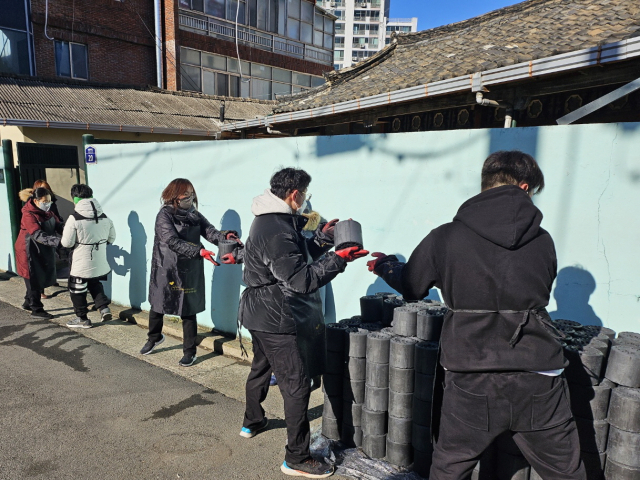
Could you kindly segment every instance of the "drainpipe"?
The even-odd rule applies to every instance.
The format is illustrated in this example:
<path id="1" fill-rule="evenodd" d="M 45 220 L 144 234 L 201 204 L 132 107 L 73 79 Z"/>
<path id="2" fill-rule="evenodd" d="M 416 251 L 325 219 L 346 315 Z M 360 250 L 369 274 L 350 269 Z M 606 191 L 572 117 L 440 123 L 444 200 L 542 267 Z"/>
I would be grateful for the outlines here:
<path id="1" fill-rule="evenodd" d="M 483 92 L 476 92 L 476 98 L 477 104 L 483 106 L 488 106 L 500 108 L 505 108 L 506 110 L 504 128 L 511 128 L 513 123 L 513 108 L 511 104 L 496 101 L 484 98 Z"/>
<path id="2" fill-rule="evenodd" d="M 18 208 L 15 195 L 14 174 L 15 170 L 14 163 L 12 141 L 10 140 L 6 139 L 2 141 L 2 146 L 4 161 L 4 172 L 9 212 L 9 218 L 12 238 L 12 242 L 11 246 L 13 255 L 13 261 L 15 266 L 15 252 L 14 245 L 18 235 L 18 228 L 19 224 L 18 217 Z"/>
<path id="3" fill-rule="evenodd" d="M 162 39 L 161 16 L 161 0 L 154 0 L 154 9 L 155 31 L 156 57 L 156 62 L 157 84 L 158 88 L 163 89 L 163 73 L 162 44 L 161 37 Z"/>

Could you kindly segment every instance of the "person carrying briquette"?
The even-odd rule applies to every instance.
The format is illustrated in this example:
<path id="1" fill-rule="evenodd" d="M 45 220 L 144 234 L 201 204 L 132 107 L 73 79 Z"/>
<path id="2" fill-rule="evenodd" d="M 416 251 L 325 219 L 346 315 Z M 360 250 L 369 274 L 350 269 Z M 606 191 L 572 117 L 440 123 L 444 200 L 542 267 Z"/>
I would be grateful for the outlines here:
<path id="1" fill-rule="evenodd" d="M 111 270 L 108 262 L 106 253 L 108 244 L 113 244 L 116 234 L 113 223 L 106 215 L 97 199 L 93 198 L 93 191 L 89 186 L 82 184 L 74 184 L 71 189 L 71 196 L 75 204 L 75 209 L 65 224 L 61 243 L 63 247 L 72 249 L 70 256 L 70 274 L 68 284 L 71 299 L 76 317 L 70 320 L 66 325 L 71 328 L 91 328 L 92 324 L 88 317 L 87 291 L 91 294 L 96 309 L 99 313 L 103 322 L 111 320 L 112 316 L 109 306 L 111 300 L 105 295 L 102 281 L 106 280 L 108 275 Z"/>
<path id="2" fill-rule="evenodd" d="M 22 209 L 20 231 L 15 243 L 16 266 L 18 275 L 24 278 L 26 289 L 26 293 L 22 308 L 32 311 L 31 316 L 42 318 L 54 318 L 51 314 L 45 311 L 41 296 L 46 287 L 53 286 L 56 282 L 56 266 L 55 251 L 61 242 L 58 234 L 62 232 L 62 225 L 50 209 L 52 204 L 50 191 L 41 187 L 32 190 L 29 197 L 25 197 L 26 202 Z"/>
<path id="3" fill-rule="evenodd" d="M 440 365 L 437 369 L 433 405 L 432 433 L 435 441 L 430 480 L 467 480 L 484 451 L 501 433 L 509 433 L 527 460 L 544 480 L 586 480 L 586 472 L 581 460 L 578 434 L 570 408 L 567 383 L 563 371 L 566 365 L 559 339 L 561 335 L 554 327 L 546 310 L 557 269 L 554 243 L 549 233 L 541 228 L 542 214 L 532 201 L 532 196 L 544 188 L 544 177 L 534 157 L 518 151 L 500 151 L 490 155 L 484 163 L 481 176 L 481 193 L 464 202 L 452 221 L 431 231 L 416 248 L 406 264 L 381 253 L 372 254 L 376 259 L 368 262 L 368 267 L 409 300 L 423 299 L 434 285 L 439 288 L 449 309 L 443 325 L 440 348 Z"/>
<path id="4" fill-rule="evenodd" d="M 178 178 L 170 182 L 161 194 L 162 205 L 156 219 L 149 289 L 149 298 L 150 306 L 148 340 L 139 353 L 143 355 L 149 354 L 165 340 L 162 332 L 164 315 L 180 316 L 183 327 L 183 357 L 179 362 L 179 366 L 188 367 L 196 361 L 197 322 L 196 315 L 205 310 L 204 258 L 218 266 L 214 259 L 215 253 L 205 249 L 200 240 L 201 236 L 216 246 L 220 240 L 234 240 L 243 247 L 236 231 L 228 230 L 219 231 L 197 210 L 198 198 L 192 183 L 188 179 Z M 229 259 L 223 259 L 223 263 L 230 263 Z"/>
<path id="5" fill-rule="evenodd" d="M 333 231 L 337 220 L 319 223 L 312 238 L 305 237 L 302 232 L 310 218 L 302 215 L 310 195 L 307 190 L 312 178 L 303 169 L 283 168 L 271 177 L 270 188 L 253 200 L 252 212 L 255 216 L 243 254 L 244 267 L 243 278 L 247 288 L 243 292 L 239 308 L 239 325 L 247 328 L 252 336 L 254 357 L 246 385 L 246 407 L 241 436 L 249 439 L 268 426 L 268 422 L 261 404 L 267 396 L 272 373 L 277 377 L 277 383 L 283 397 L 288 439 L 281 471 L 288 475 L 322 479 L 333 474 L 333 467 L 310 456 L 310 428 L 307 414 L 311 389 L 311 379 L 324 373 L 325 327 L 319 290 L 346 269 L 346 264 L 369 253 L 356 246 L 334 252 L 329 252 L 333 245 Z"/>

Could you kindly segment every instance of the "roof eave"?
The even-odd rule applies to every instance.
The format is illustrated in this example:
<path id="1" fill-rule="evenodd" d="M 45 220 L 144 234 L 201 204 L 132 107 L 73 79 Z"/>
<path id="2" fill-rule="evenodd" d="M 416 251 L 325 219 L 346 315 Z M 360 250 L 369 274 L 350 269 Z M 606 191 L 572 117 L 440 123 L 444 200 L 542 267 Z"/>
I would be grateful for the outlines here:
<path id="1" fill-rule="evenodd" d="M 13 119 L 4 118 L 0 120 L 0 126 L 14 126 L 36 128 L 69 129 L 76 130 L 89 130 L 136 133 L 198 136 L 215 137 L 219 130 L 211 130 L 161 127 L 146 126 L 124 125 L 107 124 L 72 122 L 63 122 L 39 120 Z"/>
<path id="2" fill-rule="evenodd" d="M 467 75 L 361 98 L 303 110 L 279 113 L 255 119 L 231 123 L 222 126 L 221 131 L 232 131 L 290 122 L 384 106 L 436 96 L 476 90 L 480 86 L 495 85 L 564 72 L 625 60 L 640 56 L 640 36 L 625 40 L 600 46 L 566 53 Z"/>

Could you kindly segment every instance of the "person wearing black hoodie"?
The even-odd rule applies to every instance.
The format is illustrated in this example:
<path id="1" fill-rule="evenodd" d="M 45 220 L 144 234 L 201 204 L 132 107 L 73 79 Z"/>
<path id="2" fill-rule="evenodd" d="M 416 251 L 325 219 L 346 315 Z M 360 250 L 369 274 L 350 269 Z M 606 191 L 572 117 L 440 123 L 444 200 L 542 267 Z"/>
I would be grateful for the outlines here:
<path id="1" fill-rule="evenodd" d="M 532 156 L 517 151 L 490 154 L 482 168 L 482 192 L 464 203 L 452 221 L 433 230 L 415 249 L 407 263 L 401 263 L 393 256 L 374 253 L 375 260 L 368 262 L 369 270 L 380 276 L 408 300 L 423 299 L 434 285 L 439 288 L 449 309 L 443 327 L 433 404 L 432 433 L 435 441 L 430 480 L 468 479 L 483 452 L 502 432 L 509 432 L 527 460 L 542 478 L 558 480 L 583 480 L 587 477 L 581 460 L 578 435 L 569 405 L 568 388 L 563 372 L 565 362 L 559 336 L 546 310 L 557 269 L 555 249 L 551 235 L 540 227 L 543 215 L 530 198 L 544 188 L 544 176 Z"/>

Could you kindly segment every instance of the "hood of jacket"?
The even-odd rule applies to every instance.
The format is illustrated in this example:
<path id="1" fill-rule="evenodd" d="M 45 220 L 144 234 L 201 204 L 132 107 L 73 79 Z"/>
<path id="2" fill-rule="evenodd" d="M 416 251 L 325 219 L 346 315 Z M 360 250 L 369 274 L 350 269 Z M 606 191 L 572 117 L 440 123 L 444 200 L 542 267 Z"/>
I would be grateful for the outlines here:
<path id="1" fill-rule="evenodd" d="M 273 213 L 293 214 L 292 210 L 286 202 L 275 195 L 268 189 L 266 189 L 263 194 L 259 195 L 253 199 L 251 210 L 254 215 L 257 216 Z"/>
<path id="2" fill-rule="evenodd" d="M 513 185 L 505 185 L 487 190 L 466 201 L 460 208 L 453 221 L 459 221 L 477 234 L 495 244 L 507 249 L 515 249 L 529 242 L 539 234 L 540 226 L 543 216 L 540 210 L 535 206 L 527 193 L 517 186 Z"/>
<path id="3" fill-rule="evenodd" d="M 27 202 L 32 195 L 33 193 L 33 189 L 31 188 L 26 188 L 28 189 L 24 189 L 19 192 L 19 197 L 22 202 Z"/>
<path id="4" fill-rule="evenodd" d="M 84 217 L 91 219 L 93 219 L 102 215 L 103 211 L 101 206 L 99 202 L 94 198 L 80 200 L 75 206 L 75 211 Z"/>

